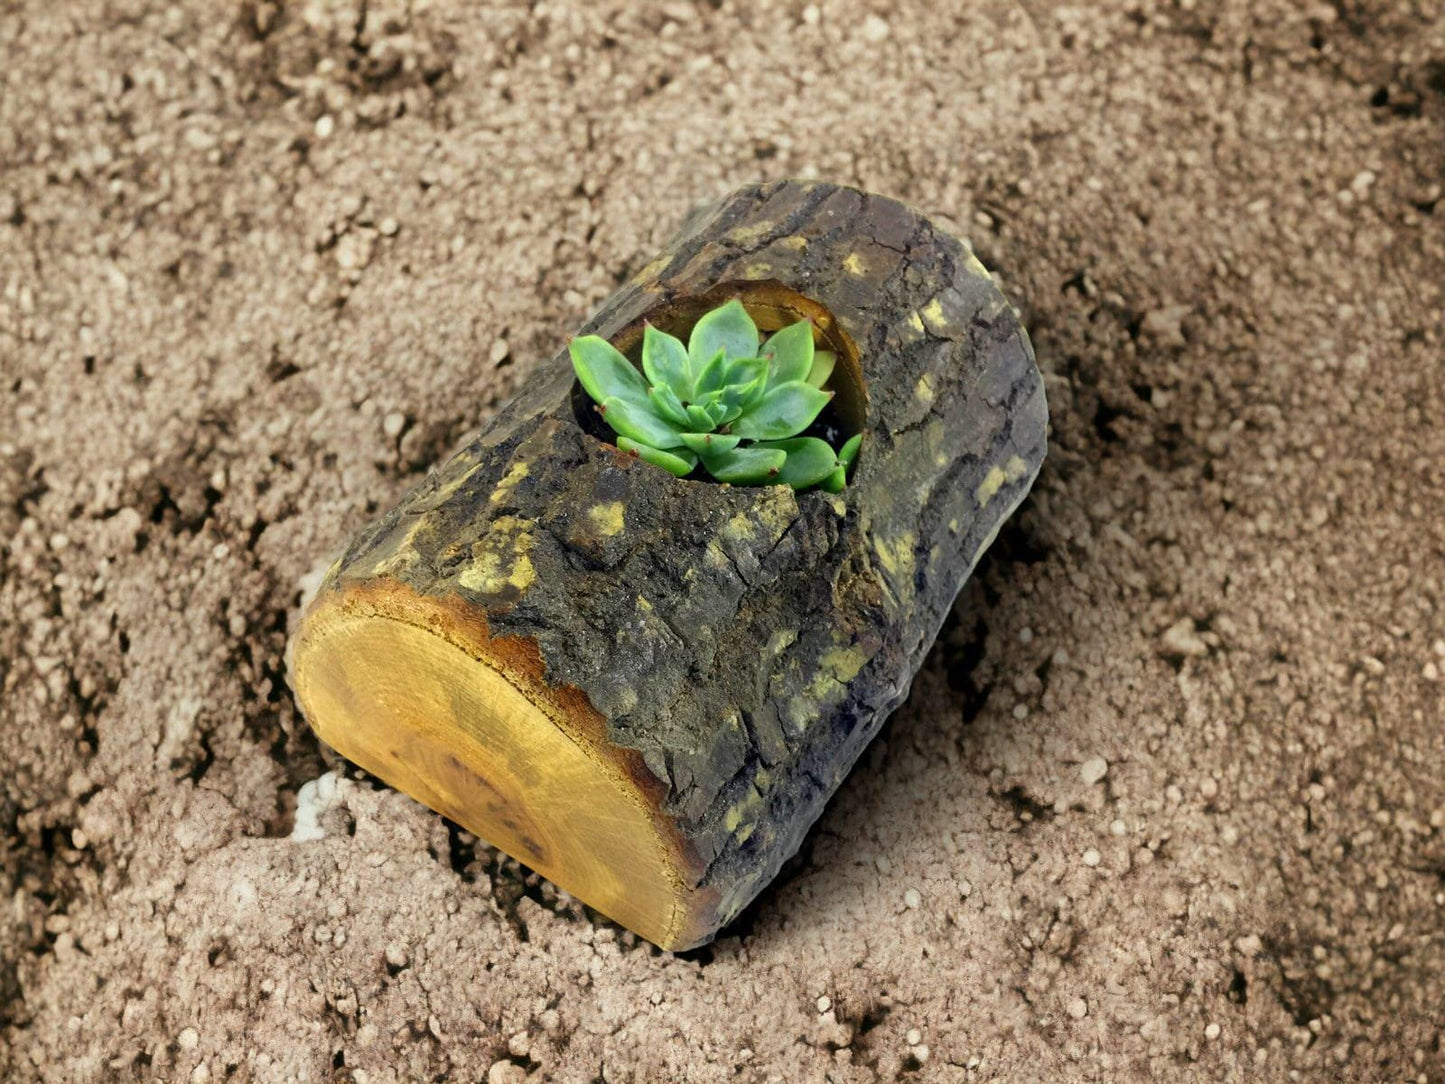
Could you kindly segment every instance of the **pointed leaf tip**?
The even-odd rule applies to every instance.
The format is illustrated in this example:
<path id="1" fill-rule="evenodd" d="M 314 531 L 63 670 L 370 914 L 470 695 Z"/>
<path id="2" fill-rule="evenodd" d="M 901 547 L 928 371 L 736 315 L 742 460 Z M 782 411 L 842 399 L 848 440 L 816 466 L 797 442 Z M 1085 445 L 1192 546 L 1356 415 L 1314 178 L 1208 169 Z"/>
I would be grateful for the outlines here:
<path id="1" fill-rule="evenodd" d="M 768 389 L 790 382 L 807 378 L 812 368 L 815 354 L 812 321 L 805 319 L 788 326 L 772 335 L 762 348 L 763 356 L 769 359 Z"/>
<path id="2" fill-rule="evenodd" d="M 699 377 L 703 369 L 720 350 L 728 358 L 743 358 L 756 356 L 758 348 L 758 332 L 755 324 L 740 301 L 736 298 L 704 315 L 693 328 L 688 345 L 688 355 L 694 378 Z"/>
<path id="3" fill-rule="evenodd" d="M 646 398 L 647 385 L 641 373 L 608 341 L 596 335 L 577 337 L 569 342 L 569 351 L 573 364 L 574 371 L 587 394 L 600 404 L 611 397 L 636 402 Z"/>
<path id="4" fill-rule="evenodd" d="M 686 349 L 680 340 L 648 324 L 645 328 L 642 351 L 642 365 L 648 381 L 653 387 L 666 386 L 681 401 L 691 397 L 692 375 Z"/>
<path id="5" fill-rule="evenodd" d="M 745 439 L 778 440 L 798 435 L 809 426 L 829 401 L 827 394 L 801 381 L 792 381 L 767 392 L 744 412 L 734 425 L 733 431 Z"/>

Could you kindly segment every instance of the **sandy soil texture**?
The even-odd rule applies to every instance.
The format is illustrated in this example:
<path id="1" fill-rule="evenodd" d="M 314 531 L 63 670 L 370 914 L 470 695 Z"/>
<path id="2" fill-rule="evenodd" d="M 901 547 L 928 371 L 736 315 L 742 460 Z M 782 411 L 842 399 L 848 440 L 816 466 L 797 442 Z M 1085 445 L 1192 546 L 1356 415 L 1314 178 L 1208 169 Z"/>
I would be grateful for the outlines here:
<path id="1" fill-rule="evenodd" d="M 1445 1080 L 1445 293 L 1445 14 L 1434 0 L 1174 0 L 635 4 L 22 0 L 0 9 L 0 1079 L 20 1081 L 518 1081 Z M 283 645 L 302 593 L 341 542 L 483 421 L 617 283 L 643 266 L 688 209 L 749 180 L 821 176 L 907 199 L 967 237 L 1012 294 L 1033 334 L 1054 412 L 1051 454 L 1035 492 L 966 590 L 911 695 L 776 887 L 712 948 L 673 958 L 621 932 L 414 803 L 340 765 L 308 735 L 284 684 Z M 301 808 L 301 786 L 339 769 Z"/>

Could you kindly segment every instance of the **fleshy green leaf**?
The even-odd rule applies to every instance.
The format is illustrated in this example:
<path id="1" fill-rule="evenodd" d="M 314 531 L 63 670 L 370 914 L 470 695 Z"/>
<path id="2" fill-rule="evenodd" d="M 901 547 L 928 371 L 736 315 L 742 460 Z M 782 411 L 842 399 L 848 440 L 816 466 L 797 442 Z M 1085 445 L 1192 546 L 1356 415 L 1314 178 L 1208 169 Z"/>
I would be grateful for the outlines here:
<path id="1" fill-rule="evenodd" d="M 807 378 L 814 362 L 813 326 L 811 320 L 802 320 L 775 333 L 762 348 L 761 355 L 770 361 L 768 388 Z"/>
<path id="2" fill-rule="evenodd" d="M 847 440 L 839 450 L 837 454 L 838 462 L 850 473 L 859 450 L 863 434 L 858 433 Z"/>
<path id="3" fill-rule="evenodd" d="M 777 440 L 793 436 L 807 428 L 831 399 L 831 395 L 800 381 L 793 381 L 768 391 L 742 414 L 733 427 L 733 432 L 746 439 Z"/>
<path id="4" fill-rule="evenodd" d="M 846 484 L 846 468 L 840 465 L 820 484 L 820 488 L 828 492 L 836 493 L 842 491 Z"/>
<path id="5" fill-rule="evenodd" d="M 779 475 L 786 461 L 786 453 L 778 449 L 766 449 L 753 446 L 703 457 L 703 465 L 716 480 L 737 485 L 765 484 L 778 481 Z"/>
<path id="6" fill-rule="evenodd" d="M 819 350 L 813 354 L 811 367 L 806 376 L 806 382 L 814 387 L 821 388 L 827 381 L 831 375 L 836 364 L 836 355 L 833 351 Z"/>
<path id="7" fill-rule="evenodd" d="M 839 465 L 838 457 L 826 442 L 816 437 L 797 437 L 775 442 L 760 443 L 757 447 L 776 448 L 786 452 L 787 458 L 778 480 L 797 489 L 805 489 L 819 484 L 828 478 Z"/>
<path id="8" fill-rule="evenodd" d="M 730 360 L 727 365 L 723 382 L 723 386 L 743 384 L 750 384 L 760 376 L 766 376 L 769 371 L 769 364 L 766 358 L 760 357 L 747 358 Z"/>
<path id="9" fill-rule="evenodd" d="M 732 384 L 720 390 L 717 400 L 724 407 L 725 411 L 719 424 L 725 424 L 738 418 L 745 409 L 757 400 L 762 394 L 766 385 L 767 375 L 765 371 L 748 384 Z"/>
<path id="10" fill-rule="evenodd" d="M 684 477 L 696 467 L 698 459 L 692 452 L 682 449 L 670 452 L 655 448 L 620 435 L 616 445 L 621 449 L 637 456 L 654 465 L 662 468 L 679 477 Z"/>
<path id="11" fill-rule="evenodd" d="M 759 338 L 756 326 L 740 302 L 735 299 L 703 316 L 694 327 L 689 340 L 688 353 L 695 381 L 715 355 L 721 350 L 729 358 L 753 357 L 757 355 Z"/>
<path id="12" fill-rule="evenodd" d="M 714 428 L 723 425 L 729 414 L 726 404 L 719 401 L 714 401 L 706 404 L 705 409 L 712 421 Z"/>
<path id="13" fill-rule="evenodd" d="M 690 398 L 692 379 L 686 347 L 678 338 L 661 331 L 649 324 L 645 327 L 642 352 L 642 365 L 648 381 L 653 386 L 666 385 L 680 401 Z"/>
<path id="14" fill-rule="evenodd" d="M 608 399 L 602 404 L 604 421 L 618 434 L 654 448 L 667 449 L 679 447 L 682 443 L 678 428 L 652 412 L 645 399 L 643 404 L 636 404 L 614 397 Z"/>
<path id="15" fill-rule="evenodd" d="M 686 407 L 686 412 L 689 419 L 689 429 L 694 432 L 706 433 L 712 431 L 717 425 L 704 406 L 696 403 L 689 403 Z"/>
<path id="16" fill-rule="evenodd" d="M 690 419 L 683 405 L 670 387 L 665 384 L 656 384 L 648 391 L 653 412 L 664 419 L 682 428 L 687 428 L 690 424 Z"/>
<path id="17" fill-rule="evenodd" d="M 728 367 L 727 357 L 720 349 L 698 372 L 690 396 L 684 397 L 696 401 L 700 400 L 710 393 L 724 386 Z"/>
<path id="18" fill-rule="evenodd" d="M 687 448 L 701 456 L 717 455 L 731 451 L 736 447 L 740 439 L 736 436 L 713 433 L 700 434 L 696 433 L 683 433 L 682 439 Z"/>
<path id="19" fill-rule="evenodd" d="M 611 398 L 621 399 L 633 404 L 646 403 L 648 388 L 640 372 L 606 340 L 598 336 L 592 335 L 577 338 L 568 343 L 575 373 L 584 389 L 596 402 L 602 403 Z"/>

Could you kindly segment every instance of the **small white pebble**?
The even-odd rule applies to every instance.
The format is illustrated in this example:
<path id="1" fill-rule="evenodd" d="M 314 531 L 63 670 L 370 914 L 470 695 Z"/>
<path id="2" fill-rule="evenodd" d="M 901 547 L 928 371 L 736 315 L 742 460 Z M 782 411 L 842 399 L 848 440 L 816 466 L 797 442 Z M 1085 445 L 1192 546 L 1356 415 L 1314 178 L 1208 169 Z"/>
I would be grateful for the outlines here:
<path id="1" fill-rule="evenodd" d="M 928 1061 L 931 1051 L 928 1045 L 922 1043 L 913 1045 L 911 1052 L 919 1063 L 925 1063 Z"/>
<path id="2" fill-rule="evenodd" d="M 866 41 L 875 44 L 879 44 L 888 38 L 890 34 L 890 28 L 887 22 L 875 14 L 871 14 L 864 19 L 861 28 L 861 34 Z"/>
<path id="3" fill-rule="evenodd" d="M 199 1038 L 198 1034 L 195 1028 L 191 1027 L 186 1027 L 177 1035 L 177 1042 L 180 1048 L 187 1051 L 195 1049 L 198 1044 Z"/>
<path id="4" fill-rule="evenodd" d="M 512 1061 L 504 1060 L 494 1063 L 489 1069 L 486 1077 L 488 1084 L 521 1084 L 526 1078 L 526 1070 L 520 1065 Z"/>
<path id="5" fill-rule="evenodd" d="M 817 1009 L 819 1013 L 826 1013 L 831 1007 L 831 999 L 825 995 L 818 998 L 816 1003 Z"/>
<path id="6" fill-rule="evenodd" d="M 318 138 L 325 139 L 333 134 L 335 127 L 335 120 L 330 114 L 320 116 L 316 121 L 314 128 L 316 134 Z"/>
<path id="7" fill-rule="evenodd" d="M 392 236 L 396 235 L 399 229 L 399 225 L 396 219 L 392 217 L 387 217 L 382 220 L 379 225 L 379 231 L 384 236 Z"/>
<path id="8" fill-rule="evenodd" d="M 914 1028 L 909 1030 L 906 1034 L 905 1038 L 908 1045 L 913 1046 L 919 1044 L 922 1040 L 922 1035 L 919 1029 Z"/>
<path id="9" fill-rule="evenodd" d="M 1109 767 L 1108 763 L 1103 757 L 1095 756 L 1084 761 L 1080 766 L 1080 774 L 1086 785 L 1094 785 L 1104 779 L 1107 774 Z"/>
<path id="10" fill-rule="evenodd" d="M 1207 1040 L 1214 1040 L 1218 1038 L 1221 1032 L 1220 1026 L 1216 1023 L 1210 1023 L 1205 1029 L 1204 1033 Z"/>
<path id="11" fill-rule="evenodd" d="M 406 416 L 399 412 L 391 412 L 386 415 L 383 421 L 383 430 L 386 436 L 393 439 L 401 434 L 406 424 Z"/>
<path id="12" fill-rule="evenodd" d="M 490 348 L 489 359 L 493 365 L 499 364 L 506 359 L 510 351 L 510 343 L 504 338 L 497 338 Z"/>
<path id="13" fill-rule="evenodd" d="M 1091 867 L 1097 867 L 1101 861 L 1101 855 L 1096 849 L 1089 849 L 1083 853 L 1082 860 L 1085 865 Z"/>
<path id="14" fill-rule="evenodd" d="M 1018 634 L 1018 640 L 1020 644 L 1026 645 L 1032 642 L 1034 635 L 1033 630 L 1028 627 L 1023 627 Z"/>
<path id="15" fill-rule="evenodd" d="M 1202 796 L 1207 799 L 1211 799 L 1218 795 L 1218 784 L 1216 780 L 1209 776 L 1205 776 L 1200 783 L 1200 791 Z"/>
<path id="16" fill-rule="evenodd" d="M 820 17 L 820 11 L 816 5 L 810 4 L 802 10 L 802 20 L 807 25 L 813 26 L 818 24 Z"/>
<path id="17" fill-rule="evenodd" d="M 1127 834 L 1127 827 L 1123 821 L 1117 819 L 1112 821 L 1109 827 L 1111 834 L 1117 837 L 1121 837 Z"/>
<path id="18" fill-rule="evenodd" d="M 1030 710 L 1026 704 L 1020 703 L 1013 708 L 1012 714 L 1014 718 L 1018 720 L 1022 720 L 1027 718 Z"/>
<path id="19" fill-rule="evenodd" d="M 201 1062 L 191 1071 L 190 1078 L 193 1084 L 206 1084 L 210 1079 L 211 1074 L 207 1063 Z"/>
<path id="20" fill-rule="evenodd" d="M 916 889 L 910 888 L 904 893 L 904 901 L 906 906 L 911 909 L 917 909 L 921 904 L 921 895 Z"/>
<path id="21" fill-rule="evenodd" d="M 1086 1001 L 1080 997 L 1072 1000 L 1067 1007 L 1067 1011 L 1069 1016 L 1075 1019 L 1082 1019 L 1088 1015 L 1088 1006 Z"/>

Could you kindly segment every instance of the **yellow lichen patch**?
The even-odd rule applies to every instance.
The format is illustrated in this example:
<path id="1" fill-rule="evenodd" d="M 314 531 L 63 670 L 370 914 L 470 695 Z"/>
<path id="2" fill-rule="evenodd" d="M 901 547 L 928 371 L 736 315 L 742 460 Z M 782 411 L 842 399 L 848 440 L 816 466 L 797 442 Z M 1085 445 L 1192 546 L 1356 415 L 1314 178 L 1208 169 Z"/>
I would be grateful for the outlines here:
<path id="1" fill-rule="evenodd" d="M 925 434 L 935 464 L 941 467 L 947 466 L 951 459 L 944 425 L 941 420 L 935 419 L 926 427 Z"/>
<path id="2" fill-rule="evenodd" d="M 976 498 L 980 507 L 986 506 L 1008 479 L 1003 469 L 993 465 L 989 470 L 983 480 L 976 489 Z"/>
<path id="3" fill-rule="evenodd" d="M 587 518 L 598 535 L 605 538 L 610 538 L 621 532 L 624 526 L 624 507 L 622 501 L 610 501 L 597 504 L 587 508 Z"/>
<path id="4" fill-rule="evenodd" d="M 909 325 L 917 332 L 922 334 L 925 329 L 922 317 L 917 311 L 912 311 L 909 317 Z"/>
<path id="5" fill-rule="evenodd" d="M 748 243 L 758 239 L 774 228 L 774 223 L 761 222 L 737 227 L 727 233 L 727 239 L 740 243 Z"/>
<path id="6" fill-rule="evenodd" d="M 985 266 L 980 262 L 975 254 L 970 251 L 965 266 L 970 272 L 991 281 L 991 276 Z"/>
<path id="7" fill-rule="evenodd" d="M 901 584 L 910 582 L 915 566 L 914 552 L 916 540 L 914 534 L 908 533 L 894 538 L 876 537 L 873 541 L 874 549 L 879 559 L 879 563 L 895 582 Z"/>
<path id="8" fill-rule="evenodd" d="M 935 394 L 929 374 L 925 373 L 921 376 L 916 385 L 914 391 L 915 398 L 925 405 L 931 405 L 935 398 Z"/>
<path id="9" fill-rule="evenodd" d="M 785 247 L 794 250 L 801 250 L 807 247 L 808 240 L 804 235 L 798 234 L 794 234 L 781 239 L 780 244 Z"/>
<path id="10" fill-rule="evenodd" d="M 719 532 L 721 538 L 742 542 L 760 539 L 776 542 L 797 517 L 798 507 L 795 492 L 788 486 L 768 486 L 751 511 L 742 511 L 732 516 Z"/>
<path id="11" fill-rule="evenodd" d="M 744 840 L 753 831 L 764 803 L 757 783 L 765 778 L 760 772 L 755 780 L 738 800 L 730 805 L 724 815 L 724 825 L 727 831 L 737 833 L 740 840 Z M 740 718 L 735 714 L 728 722 L 735 728 L 742 726 Z"/>
<path id="12" fill-rule="evenodd" d="M 489 498 L 492 503 L 499 503 L 506 499 L 511 490 L 528 475 L 528 465 L 524 462 L 515 462 L 500 481 Z"/>
<path id="13" fill-rule="evenodd" d="M 743 273 L 743 277 L 748 280 L 758 280 L 767 278 L 772 273 L 772 265 L 765 262 L 757 262 L 746 267 Z"/>
<path id="14" fill-rule="evenodd" d="M 459 491 L 476 472 L 480 469 L 479 465 L 474 465 L 456 477 L 439 486 L 435 491 L 426 497 L 427 504 L 432 507 L 436 507 Z"/>
<path id="15" fill-rule="evenodd" d="M 921 314 L 924 321 L 936 331 L 945 331 L 949 325 L 942 308 L 939 298 L 934 298 L 922 309 Z"/>
<path id="16" fill-rule="evenodd" d="M 980 507 L 986 506 L 1004 484 L 1018 481 L 1028 473 L 1028 464 L 1019 455 L 1013 455 L 1008 459 L 1003 467 L 992 466 L 977 489 L 976 497 Z"/>
<path id="17" fill-rule="evenodd" d="M 672 257 L 672 253 L 666 253 L 656 258 L 641 269 L 633 278 L 633 284 L 641 284 L 661 273 L 670 262 Z"/>
<path id="18" fill-rule="evenodd" d="M 384 545 L 372 559 L 370 575 L 381 576 L 396 576 L 408 570 L 420 560 L 415 544 L 422 531 L 430 526 L 430 520 L 425 516 L 418 516 L 404 534 L 398 537 L 394 535 L 392 541 Z"/>
<path id="19" fill-rule="evenodd" d="M 844 269 L 849 273 L 855 276 L 860 276 L 864 275 L 866 271 L 866 267 L 861 257 L 858 253 L 854 252 L 846 256 L 842 262 Z"/>
<path id="20" fill-rule="evenodd" d="M 818 704 L 813 700 L 803 696 L 795 696 L 789 699 L 786 708 L 787 719 L 794 733 L 801 734 L 820 716 L 821 712 Z"/>
<path id="21" fill-rule="evenodd" d="M 867 656 L 859 646 L 853 645 L 846 647 L 840 647 L 829 650 L 819 659 L 817 674 L 809 689 L 810 695 L 817 699 L 823 698 L 829 692 L 829 686 L 835 684 L 844 686 L 855 677 L 867 660 Z"/>
<path id="22" fill-rule="evenodd" d="M 530 525 L 514 517 L 507 516 L 496 519 L 488 533 L 474 544 L 471 563 L 459 573 L 457 582 L 463 588 L 485 594 L 495 594 L 508 590 L 523 591 L 534 582 L 536 575 L 530 556 L 533 540 Z"/>
<path id="23" fill-rule="evenodd" d="M 731 567 L 731 562 L 726 553 L 715 538 L 708 542 L 704 556 L 709 566 L 716 570 L 723 570 Z"/>

